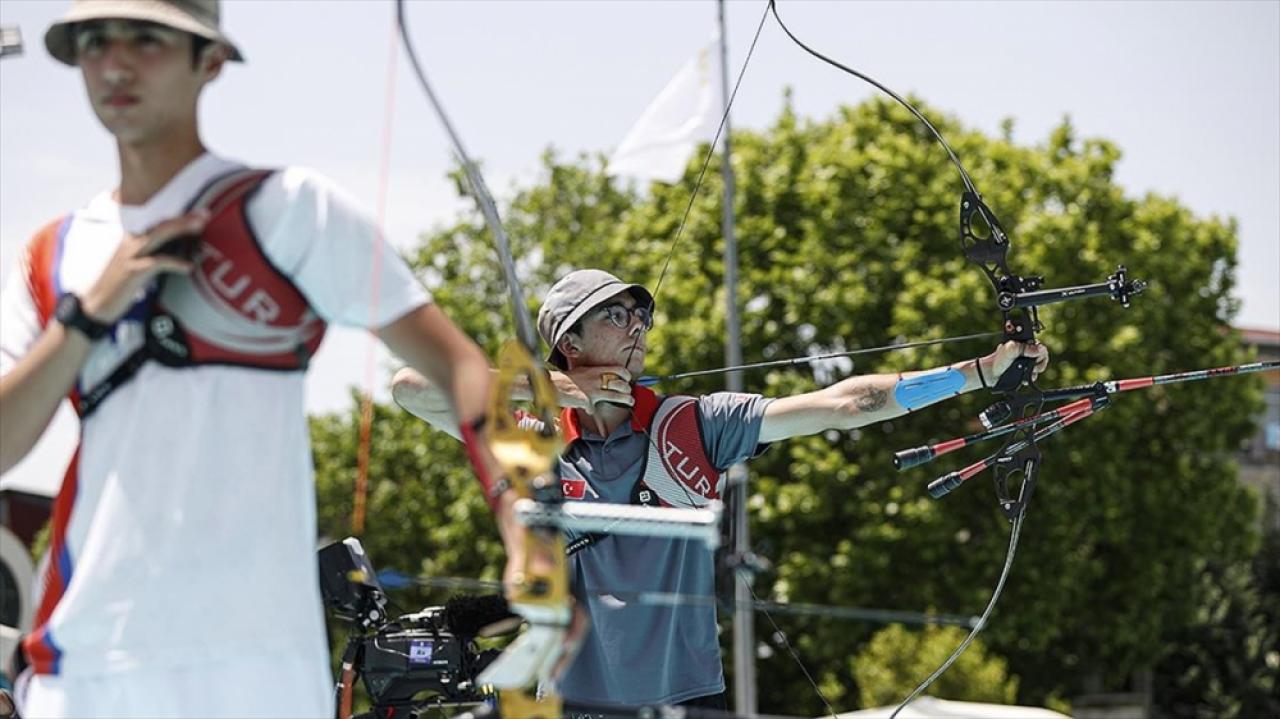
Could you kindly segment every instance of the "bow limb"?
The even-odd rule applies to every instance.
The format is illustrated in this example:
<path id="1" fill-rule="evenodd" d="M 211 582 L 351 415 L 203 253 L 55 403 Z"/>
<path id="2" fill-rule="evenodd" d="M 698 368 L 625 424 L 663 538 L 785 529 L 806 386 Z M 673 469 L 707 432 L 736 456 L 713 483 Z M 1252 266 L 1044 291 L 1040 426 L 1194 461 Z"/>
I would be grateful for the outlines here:
<path id="1" fill-rule="evenodd" d="M 452 123 L 426 77 L 409 35 L 404 0 L 397 0 L 397 24 L 404 47 L 418 81 L 446 132 L 450 140 L 453 152 L 463 169 L 475 199 L 491 232 L 499 257 L 512 308 L 518 337 L 533 358 L 537 358 L 538 340 L 532 319 L 532 314 L 525 299 L 507 236 L 495 203 L 477 166 L 471 159 Z"/>
<path id="2" fill-rule="evenodd" d="M 562 533 L 546 527 L 539 529 L 521 528 L 524 538 L 520 568 L 505 587 L 511 607 L 529 622 L 529 628 L 479 676 L 480 682 L 499 687 L 504 719 L 558 719 L 561 714 L 561 701 L 551 694 L 536 702 L 528 690 L 550 679 L 562 657 L 573 614 L 568 575 L 568 561 Z M 551 417 L 556 413 L 555 392 L 546 373 L 518 342 L 508 342 L 501 350 L 487 416 L 490 429 L 490 447 L 504 475 L 510 479 L 514 497 L 555 505 L 562 499 L 555 465 L 563 445 L 553 425 L 544 420 L 545 432 L 520 427 L 509 401 L 516 378 L 527 377 L 532 393 L 532 412 L 541 417 Z"/>
<path id="3" fill-rule="evenodd" d="M 966 259 L 982 271 L 993 287 L 997 309 L 1002 313 L 1001 332 L 1005 340 L 1032 344 L 1042 328 L 1037 312 L 1038 305 L 1088 295 L 1058 291 L 1054 300 L 1037 291 L 1043 282 L 1043 277 L 1018 275 L 1011 270 L 1008 261 L 1010 239 L 993 212 L 988 208 L 967 171 L 943 136 L 929 120 L 908 101 L 871 77 L 827 56 L 807 45 L 793 33 L 780 16 L 775 0 L 770 0 L 770 9 L 785 34 L 806 53 L 883 91 L 908 110 L 925 126 L 942 147 L 958 172 L 964 188 L 960 201 L 959 224 L 961 249 Z M 1043 394 L 1032 382 L 1035 359 L 1019 358 L 990 388 L 1001 399 L 981 416 L 990 427 L 1014 419 L 1024 419 L 1038 414 L 1043 404 Z M 1023 448 L 1015 457 L 995 467 L 998 500 L 1009 519 L 1025 507 L 1040 457 L 1033 430 L 1023 429 L 1011 434 L 1003 449 L 1017 444 Z M 1142 290 L 1139 283 L 1127 283 L 1123 268 L 1108 283 L 1089 288 L 1089 294 L 1107 294 L 1127 305 L 1128 296 Z M 1007 486 L 1007 478 L 1020 474 L 1023 479 L 1019 500 L 1011 499 Z"/>
<path id="4" fill-rule="evenodd" d="M 562 446 L 553 425 L 558 409 L 546 369 L 538 358 L 538 341 L 507 236 L 491 194 L 429 82 L 414 50 L 408 30 L 403 0 L 397 0 L 397 23 L 406 52 L 421 87 L 442 124 L 492 235 L 508 291 L 518 338 L 507 342 L 501 349 L 486 415 L 488 449 L 514 498 L 554 504 L 561 498 L 556 462 Z M 512 610 L 524 617 L 530 626 L 478 678 L 499 690 L 499 707 L 505 719 L 558 719 L 563 715 L 561 700 L 548 691 L 541 699 L 534 697 L 538 682 L 548 683 L 565 653 L 573 612 L 568 577 L 568 564 L 561 532 L 550 528 L 512 528 L 521 534 L 512 560 L 520 566 L 508 576 L 505 588 Z M 533 393 L 532 411 L 541 421 L 543 431 L 520 427 L 511 403 L 511 391 L 517 378 L 526 378 Z M 511 495 L 499 499 L 500 512 L 510 512 Z"/>

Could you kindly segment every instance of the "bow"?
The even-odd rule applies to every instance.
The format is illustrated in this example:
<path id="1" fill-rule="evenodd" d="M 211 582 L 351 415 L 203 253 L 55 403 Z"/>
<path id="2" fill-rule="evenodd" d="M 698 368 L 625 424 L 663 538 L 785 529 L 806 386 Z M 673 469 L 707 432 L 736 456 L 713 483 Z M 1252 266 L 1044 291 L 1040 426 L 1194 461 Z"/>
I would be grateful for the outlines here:
<path id="1" fill-rule="evenodd" d="M 964 187 L 959 204 L 960 247 L 964 257 L 986 276 L 995 294 L 996 309 L 1002 314 L 999 333 L 1005 340 L 1033 344 L 1044 327 L 1037 312 L 1041 305 L 1096 296 L 1108 296 L 1128 308 L 1131 297 L 1145 290 L 1146 282 L 1130 279 L 1123 264 L 1105 282 L 1075 287 L 1043 289 L 1044 276 L 1015 273 L 1007 260 L 1012 241 L 993 211 L 988 206 L 960 160 L 937 128 L 912 104 L 880 82 L 813 49 L 797 37 L 779 16 L 775 0 L 769 0 L 769 9 L 786 35 L 808 54 L 883 91 L 913 114 L 939 142 L 957 171 Z M 1003 512 L 1011 520 L 1021 515 L 1030 499 L 1041 458 L 1034 421 L 1026 421 L 1040 414 L 1045 394 L 1033 381 L 1034 358 L 1020 357 L 989 388 L 1000 399 L 980 414 L 980 420 L 989 429 L 1017 420 L 993 463 L 997 498 Z M 947 483 L 945 477 L 930 485 L 930 493 L 938 499 L 959 483 Z M 1017 499 L 1010 493 L 1010 478 L 1021 477 Z M 946 338 L 932 342 L 939 343 L 964 338 Z"/>
<path id="2" fill-rule="evenodd" d="M 1012 524 L 1004 567 L 985 610 L 969 634 L 942 665 L 911 692 L 890 716 L 894 718 L 952 665 L 985 626 L 1009 576 L 1027 505 L 1033 493 L 1042 456 L 1037 442 L 1108 406 L 1104 396 L 1072 412 L 1040 414 L 1046 395 L 1033 381 L 1034 358 L 1020 357 L 989 387 L 999 400 L 979 415 L 988 431 L 1006 424 L 1004 446 L 992 457 L 930 483 L 929 492 L 938 499 L 969 477 L 987 468 L 994 468 L 995 495 L 1003 512 Z M 1037 312 L 1040 305 L 1095 296 L 1108 296 L 1128 308 L 1131 297 L 1145 290 L 1146 282 L 1129 279 L 1123 264 L 1105 281 L 1091 285 L 1045 290 L 1043 276 L 1017 274 L 1007 262 L 1011 240 L 992 210 L 987 205 L 959 159 L 938 130 L 914 106 L 878 81 L 809 47 L 789 29 L 778 14 L 775 0 L 769 0 L 769 8 L 786 35 L 807 53 L 882 90 L 918 118 L 943 147 L 964 184 L 959 211 L 960 246 L 966 260 L 981 269 L 994 289 L 997 309 L 1001 314 L 1001 333 L 1006 341 L 1034 343 L 1043 327 Z M 1015 499 L 1009 485 L 1012 479 L 1020 479 Z M 1044 428 L 1037 425 L 1051 420 L 1057 420 Z"/>
<path id="3" fill-rule="evenodd" d="M 565 707 L 549 681 L 566 652 L 573 610 L 563 529 L 701 540 L 713 548 L 719 542 L 719 503 L 700 509 L 682 509 L 596 505 L 564 507 L 557 462 L 562 446 L 556 424 L 557 398 L 546 368 L 538 358 L 538 340 L 520 284 L 510 246 L 496 206 L 475 163 L 471 159 L 429 82 L 414 50 L 407 25 L 403 0 L 397 0 L 397 27 L 417 80 L 449 136 L 452 148 L 493 237 L 507 285 L 518 337 L 501 347 L 484 423 L 489 429 L 489 446 L 503 477 L 490 491 L 494 498 L 509 488 L 514 491 L 513 511 L 523 534 L 525 554 L 522 567 L 505 589 L 511 609 L 528 621 L 528 628 L 479 676 L 480 682 L 498 689 L 497 709 L 504 719 L 562 719 Z M 521 425 L 511 404 L 512 390 L 518 379 L 526 380 L 533 397 L 527 413 L 539 420 L 537 429 Z M 467 447 L 478 473 L 484 478 L 486 470 L 474 447 Z"/>
<path id="4" fill-rule="evenodd" d="M 554 504 L 560 497 L 560 487 L 554 468 L 561 446 L 553 421 L 558 410 L 548 374 L 538 356 L 538 339 L 517 273 L 510 245 L 496 206 L 477 167 L 471 159 L 428 80 L 411 42 L 403 0 L 396 0 L 397 26 L 407 55 L 421 87 L 442 124 L 492 236 L 499 257 L 519 339 L 509 340 L 501 348 L 486 414 L 490 448 L 504 477 L 520 500 Z M 525 552 L 524 565 L 506 589 L 511 609 L 526 619 L 530 626 L 480 675 L 480 680 L 499 689 L 498 706 L 505 719 L 559 719 L 562 704 L 554 694 L 537 699 L 533 691 L 539 681 L 546 683 L 561 656 L 572 617 L 572 598 L 569 592 L 568 565 L 562 534 L 551 526 L 527 526 L 523 527 Z M 527 380 L 533 396 L 530 412 L 542 421 L 542 430 L 521 428 L 511 406 L 512 386 L 519 377 Z"/>
<path id="5" fill-rule="evenodd" d="M 960 248 L 967 261 L 981 270 L 995 290 L 996 309 L 1002 314 L 998 333 L 1004 340 L 1032 344 L 1043 327 L 1037 312 L 1040 305 L 1095 296 L 1109 296 L 1128 308 L 1130 298 L 1145 289 L 1145 282 L 1129 279 L 1123 265 L 1104 282 L 1078 287 L 1043 289 L 1043 276 L 1014 273 L 1008 261 L 1010 238 L 944 137 L 911 103 L 880 82 L 811 48 L 792 32 L 779 15 L 775 0 L 769 0 L 761 24 L 771 14 L 789 39 L 812 56 L 883 91 L 913 114 L 944 148 L 964 187 L 959 204 Z M 946 476 L 930 484 L 929 491 L 937 499 L 977 472 L 994 466 L 996 496 L 1003 512 L 1012 522 L 1009 547 L 1004 567 L 989 604 L 972 631 L 946 662 L 907 697 L 892 715 L 896 716 L 952 664 L 982 629 L 1001 592 L 1013 561 L 1025 509 L 1034 489 L 1041 458 L 1038 441 L 1107 406 L 1105 398 L 1097 399 L 1084 410 L 1053 417 L 1041 416 L 1045 393 L 1033 383 L 1034 358 L 1020 357 L 989 387 L 999 400 L 979 416 L 988 429 L 1008 424 L 997 436 L 1006 436 L 1000 451 L 988 460 L 965 469 L 965 477 Z M 688 373 L 664 378 L 643 378 L 653 381 L 735 370 L 753 366 L 791 365 L 820 359 L 972 339 L 968 336 L 863 350 Z M 670 247 L 654 293 L 655 300 L 693 203 L 692 196 Z M 723 128 L 756 44 L 753 40 L 716 134 Z M 695 197 L 716 144 L 714 139 L 691 193 Z M 1019 480 L 1016 499 L 1011 491 L 1010 480 Z M 814 681 L 809 681 L 830 711 L 830 707 Z M 1056 423 L 1042 428 L 1037 425 L 1055 418 Z"/>

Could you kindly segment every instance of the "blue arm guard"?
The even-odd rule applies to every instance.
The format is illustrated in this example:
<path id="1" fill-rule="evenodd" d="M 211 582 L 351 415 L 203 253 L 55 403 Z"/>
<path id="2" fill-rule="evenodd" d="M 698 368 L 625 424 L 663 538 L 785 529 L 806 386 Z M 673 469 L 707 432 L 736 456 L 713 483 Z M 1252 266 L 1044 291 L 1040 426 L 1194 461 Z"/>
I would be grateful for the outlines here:
<path id="1" fill-rule="evenodd" d="M 894 393 L 895 400 L 909 411 L 932 404 L 945 398 L 959 394 L 965 383 L 964 375 L 953 367 L 899 380 L 895 386 Z"/>

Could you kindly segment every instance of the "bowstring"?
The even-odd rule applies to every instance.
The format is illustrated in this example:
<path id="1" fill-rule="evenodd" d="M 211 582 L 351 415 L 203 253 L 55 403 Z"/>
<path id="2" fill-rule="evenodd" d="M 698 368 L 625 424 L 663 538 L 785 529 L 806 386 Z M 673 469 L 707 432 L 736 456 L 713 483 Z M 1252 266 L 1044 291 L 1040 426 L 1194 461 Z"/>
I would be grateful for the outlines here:
<path id="1" fill-rule="evenodd" d="M 701 164 L 696 180 L 651 295 L 651 313 L 656 307 L 656 302 L 672 260 L 681 240 L 707 171 L 731 112 L 732 107 L 772 7 L 772 0 L 769 0 L 759 20 L 744 60 L 727 101 L 715 133 Z M 781 637 L 790 655 L 800 668 L 805 677 L 833 718 L 837 715 L 831 705 L 788 639 L 766 608 L 759 608 L 774 628 L 777 635 Z M 636 335 L 624 366 L 629 366 L 632 357 L 645 331 L 643 330 Z M 647 427 L 640 432 L 651 447 L 662 456 Z M 690 506 L 697 506 L 687 488 L 677 481 Z M 738 581 L 742 581 L 755 599 L 759 601 L 748 580 L 733 572 Z M 730 491 L 734 487 L 725 479 L 725 492 Z M 730 157 L 724 156 L 721 162 L 730 162 Z"/>
<path id="2" fill-rule="evenodd" d="M 683 237 L 683 233 L 710 163 L 715 154 L 717 145 L 730 115 L 731 110 L 769 13 L 768 4 L 760 18 L 746 56 L 738 74 L 715 133 L 702 163 L 692 191 L 665 257 L 663 265 L 651 295 L 651 312 L 656 309 L 656 300 L 661 289 L 675 251 Z M 639 342 L 639 335 L 628 353 L 628 364 Z M 729 162 L 729 158 L 725 157 L 722 161 Z"/>
<path id="3" fill-rule="evenodd" d="M 916 687 L 897 707 L 888 719 L 896 719 L 901 711 L 905 708 L 940 677 L 959 657 L 987 624 L 988 619 L 1001 595 L 1012 566 L 1025 513 L 1025 507 L 1013 519 L 1006 559 L 998 582 L 987 605 L 975 626 L 961 643 L 943 663 L 927 678 Z"/>
<path id="4" fill-rule="evenodd" d="M 825 63 L 852 75 L 872 85 L 888 95 L 898 102 L 922 122 L 944 148 L 952 163 L 956 168 L 966 189 L 976 195 L 981 196 L 955 153 L 942 135 L 929 120 L 908 101 L 886 86 L 870 76 L 843 64 L 812 48 L 799 39 L 785 24 L 778 13 L 775 0 L 769 0 L 769 9 L 784 32 L 794 43 L 806 52 Z"/>

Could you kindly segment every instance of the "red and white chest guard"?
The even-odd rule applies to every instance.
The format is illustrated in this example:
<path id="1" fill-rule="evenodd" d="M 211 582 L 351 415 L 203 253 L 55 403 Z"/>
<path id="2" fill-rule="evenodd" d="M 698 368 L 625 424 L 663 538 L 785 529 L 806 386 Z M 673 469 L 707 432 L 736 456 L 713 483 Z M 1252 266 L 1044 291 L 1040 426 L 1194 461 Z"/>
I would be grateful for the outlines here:
<path id="1" fill-rule="evenodd" d="M 642 479 L 633 492 L 633 503 L 637 504 L 687 508 L 702 508 L 721 498 L 724 476 L 722 469 L 712 464 L 706 453 L 695 397 L 673 396 L 665 399 L 658 405 L 648 423 L 649 447 Z"/>
<path id="2" fill-rule="evenodd" d="M 701 508 L 721 498 L 724 479 L 723 469 L 715 466 L 708 457 L 699 418 L 696 398 L 688 396 L 669 396 L 661 399 L 649 389 L 635 385 L 632 429 L 648 434 L 649 441 L 641 475 L 631 492 L 631 503 L 639 505 L 690 508 Z M 566 499 L 582 499 L 586 480 L 566 475 L 563 480 Z M 566 431 L 566 440 L 573 441 L 578 435 L 577 424 L 571 410 L 563 410 L 560 426 Z"/>
<path id="3" fill-rule="evenodd" d="M 715 466 L 708 458 L 695 397 L 670 396 L 660 400 L 655 393 L 645 387 L 633 386 L 634 403 L 631 423 L 634 431 L 646 433 L 648 440 L 641 475 L 630 490 L 629 502 L 636 505 L 687 508 L 701 508 L 721 498 L 724 481 L 723 469 Z M 589 481 L 572 463 L 562 462 L 560 466 L 562 491 L 566 500 L 586 500 L 588 492 L 599 497 L 589 486 Z M 568 445 L 578 440 L 581 432 L 572 409 L 566 409 L 561 412 L 560 428 Z M 574 555 L 606 538 L 608 533 L 588 533 L 566 544 L 566 554 Z"/>
<path id="4" fill-rule="evenodd" d="M 193 253 L 194 271 L 188 276 L 170 275 L 163 281 L 149 315 L 147 332 L 153 358 L 172 366 L 227 364 L 268 369 L 303 370 L 323 339 L 326 325 L 316 314 L 303 294 L 282 271 L 273 266 L 263 251 L 248 220 L 246 203 L 270 172 L 259 170 L 236 171 L 212 181 L 197 197 L 189 209 L 207 208 L 212 215 Z"/>
<path id="5" fill-rule="evenodd" d="M 272 171 L 243 169 L 213 179 L 191 202 L 187 211 L 205 207 L 212 215 L 190 254 L 195 266 L 191 275 L 165 275 L 142 303 L 143 325 L 138 332 L 121 329 L 136 323 L 137 311 L 131 310 L 100 343 L 111 344 L 94 350 L 104 361 L 82 374 L 80 386 L 72 399 L 82 417 L 90 413 L 117 388 L 127 382 L 147 361 L 154 360 L 172 368 L 219 364 L 285 371 L 302 371 L 322 341 L 326 326 L 291 280 L 269 260 L 255 236 L 247 214 L 247 202 Z M 30 278 L 42 325 L 50 321 L 57 292 L 59 234 L 65 230 L 69 217 L 38 237 L 33 253 L 46 259 L 31 266 L 48 268 Z"/>

